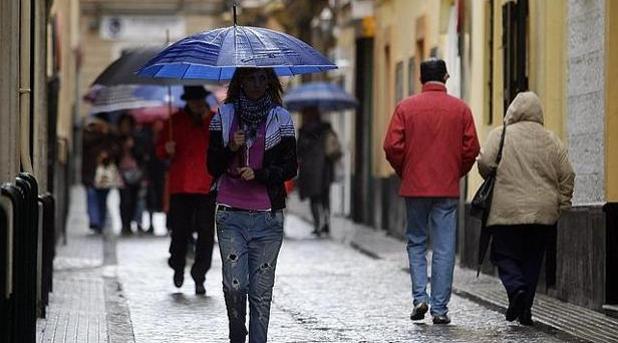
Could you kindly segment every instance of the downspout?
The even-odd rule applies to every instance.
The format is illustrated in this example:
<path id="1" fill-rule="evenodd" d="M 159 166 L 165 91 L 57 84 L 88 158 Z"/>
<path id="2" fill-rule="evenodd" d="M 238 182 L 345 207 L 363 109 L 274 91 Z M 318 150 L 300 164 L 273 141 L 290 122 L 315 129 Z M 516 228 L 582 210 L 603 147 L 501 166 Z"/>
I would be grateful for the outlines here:
<path id="1" fill-rule="evenodd" d="M 31 7 L 30 0 L 20 0 L 20 59 L 19 82 L 19 103 L 20 121 L 19 125 L 20 131 L 20 152 L 21 170 L 33 174 L 33 169 L 30 154 L 30 138 L 31 134 L 30 111 L 31 94 L 32 94 L 30 78 L 31 56 L 30 54 L 31 50 Z"/>
<path id="2" fill-rule="evenodd" d="M 494 84 L 493 82 L 494 74 L 494 24 L 494 0 L 489 0 L 489 39 L 488 43 L 489 47 L 488 66 L 489 71 L 488 80 L 488 92 L 489 90 L 488 99 L 489 100 L 488 107 L 488 120 L 487 124 L 491 126 L 493 123 L 493 106 L 494 108 L 493 100 L 494 92 L 493 88 Z"/>

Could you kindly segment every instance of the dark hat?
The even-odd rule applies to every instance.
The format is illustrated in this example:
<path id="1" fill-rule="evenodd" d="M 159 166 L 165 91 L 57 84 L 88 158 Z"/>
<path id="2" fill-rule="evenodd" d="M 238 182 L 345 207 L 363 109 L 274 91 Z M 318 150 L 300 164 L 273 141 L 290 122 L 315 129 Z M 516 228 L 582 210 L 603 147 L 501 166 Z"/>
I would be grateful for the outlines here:
<path id="1" fill-rule="evenodd" d="M 181 97 L 182 100 L 192 100 L 205 99 L 208 94 L 211 94 L 202 86 L 184 86 L 183 88 L 184 92 Z"/>
<path id="2" fill-rule="evenodd" d="M 421 83 L 423 84 L 427 82 L 432 81 L 445 82 L 444 77 L 447 73 L 447 69 L 444 60 L 439 59 L 435 58 L 430 59 L 422 62 L 420 66 L 421 76 Z"/>

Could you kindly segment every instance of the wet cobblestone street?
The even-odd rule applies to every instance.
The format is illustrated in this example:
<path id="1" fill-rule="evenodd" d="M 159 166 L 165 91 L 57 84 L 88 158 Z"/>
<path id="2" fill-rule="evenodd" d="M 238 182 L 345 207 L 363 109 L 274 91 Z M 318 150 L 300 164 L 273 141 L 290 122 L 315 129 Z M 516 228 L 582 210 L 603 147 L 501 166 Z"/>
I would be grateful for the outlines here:
<path id="1" fill-rule="evenodd" d="M 373 259 L 345 245 L 326 239 L 315 239 L 309 234 L 311 227 L 296 217 L 291 215 L 286 218 L 286 238 L 279 257 L 268 341 L 276 342 L 562 342 L 561 338 L 540 330 L 505 322 L 502 314 L 488 309 L 454 294 L 450 303 L 451 326 L 433 326 L 429 315 L 423 322 L 415 323 L 409 320 L 411 306 L 409 277 L 399 266 L 391 261 Z M 207 297 L 195 296 L 194 285 L 187 270 L 183 287 L 179 291 L 172 285 L 172 272 L 166 263 L 169 238 L 136 236 L 118 239 L 118 276 L 127 300 L 136 342 L 227 342 L 227 320 L 221 284 L 221 264 L 218 249 L 214 252 L 213 267 L 207 275 Z"/>

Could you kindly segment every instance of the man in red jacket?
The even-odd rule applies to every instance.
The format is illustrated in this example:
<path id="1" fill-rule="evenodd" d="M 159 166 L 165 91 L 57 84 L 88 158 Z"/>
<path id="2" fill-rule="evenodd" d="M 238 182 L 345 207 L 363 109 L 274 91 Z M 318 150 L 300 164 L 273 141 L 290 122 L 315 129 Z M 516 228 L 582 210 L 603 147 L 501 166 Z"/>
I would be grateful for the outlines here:
<path id="1" fill-rule="evenodd" d="M 455 257 L 456 231 L 456 210 L 458 202 L 460 178 L 466 175 L 473 165 L 480 149 L 471 110 L 464 102 L 447 94 L 445 83 L 449 77 L 444 60 L 432 59 L 421 63 L 422 92 L 403 100 L 395 109 L 384 143 L 384 149 L 387 159 L 401 179 L 400 196 L 405 198 L 407 213 L 407 245 L 412 285 L 413 307 L 411 320 L 422 320 L 430 305 L 434 324 L 448 324 L 450 320 L 447 306 L 450 299 Z M 428 229 L 431 230 L 432 259 L 431 298 L 426 293 L 427 280 L 426 243 Z"/>
<path id="2" fill-rule="evenodd" d="M 159 159 L 170 159 L 168 186 L 170 195 L 169 220 L 171 231 L 170 257 L 167 264 L 174 270 L 173 282 L 178 289 L 183 285 L 188 242 L 193 232 L 197 231 L 198 236 L 195 248 L 195 260 L 191 270 L 191 275 L 195 282 L 195 293 L 201 295 L 205 294 L 204 282 L 206 273 L 211 265 L 214 237 L 215 196 L 211 191 L 213 179 L 206 169 L 206 157 L 209 140 L 209 127 L 212 113 L 205 100 L 209 93 L 201 86 L 184 86 L 184 93 L 181 98 L 186 101 L 186 107 L 172 115 L 165 124 L 156 145 L 156 152 Z"/>

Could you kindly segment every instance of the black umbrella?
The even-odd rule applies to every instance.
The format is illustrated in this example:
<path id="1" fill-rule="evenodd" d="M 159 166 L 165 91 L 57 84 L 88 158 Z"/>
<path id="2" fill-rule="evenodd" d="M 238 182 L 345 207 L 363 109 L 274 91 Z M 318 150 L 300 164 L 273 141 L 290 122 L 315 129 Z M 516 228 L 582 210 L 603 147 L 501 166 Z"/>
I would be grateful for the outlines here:
<path id="1" fill-rule="evenodd" d="M 484 258 L 489 247 L 492 236 L 490 230 L 486 225 L 488 216 L 484 216 L 481 222 L 481 228 L 479 240 L 479 245 L 477 259 L 477 277 L 479 276 L 482 265 L 484 261 Z"/>
<path id="2" fill-rule="evenodd" d="M 158 85 L 162 86 L 169 85 L 203 85 L 204 81 L 172 79 L 170 78 L 156 78 L 136 76 L 135 72 L 151 59 L 163 50 L 164 46 L 158 47 L 136 48 L 126 51 L 117 59 L 106 68 L 95 80 L 92 85 L 114 86 L 119 85 Z"/>

